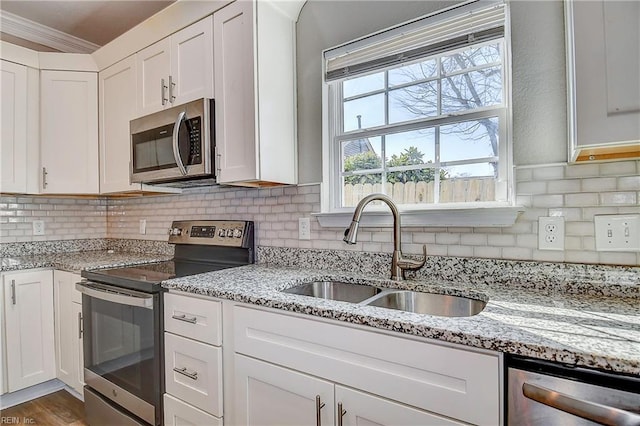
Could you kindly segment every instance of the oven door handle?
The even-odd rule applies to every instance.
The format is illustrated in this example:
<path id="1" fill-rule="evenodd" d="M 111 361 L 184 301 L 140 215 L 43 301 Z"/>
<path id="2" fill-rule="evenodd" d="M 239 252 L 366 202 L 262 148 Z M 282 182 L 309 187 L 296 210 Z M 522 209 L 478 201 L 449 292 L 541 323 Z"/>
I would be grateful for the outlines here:
<path id="1" fill-rule="evenodd" d="M 179 133 L 180 127 L 182 123 L 186 118 L 186 111 L 181 111 L 174 125 L 173 133 L 172 138 L 172 146 L 174 158 L 178 167 L 178 168 L 183 176 L 187 176 L 187 171 L 180 155 L 179 148 Z"/>
<path id="2" fill-rule="evenodd" d="M 103 285 L 101 283 L 100 287 L 93 285 L 90 281 L 76 282 L 76 289 L 82 293 L 88 296 L 115 303 L 144 308 L 149 309 L 153 309 L 153 295 L 124 289 L 116 287 Z"/>
<path id="3" fill-rule="evenodd" d="M 550 389 L 525 382 L 522 389 L 525 397 L 549 406 L 566 412 L 585 419 L 605 425 L 636 425 L 640 424 L 640 416 L 628 411 L 592 402 L 576 398 Z"/>

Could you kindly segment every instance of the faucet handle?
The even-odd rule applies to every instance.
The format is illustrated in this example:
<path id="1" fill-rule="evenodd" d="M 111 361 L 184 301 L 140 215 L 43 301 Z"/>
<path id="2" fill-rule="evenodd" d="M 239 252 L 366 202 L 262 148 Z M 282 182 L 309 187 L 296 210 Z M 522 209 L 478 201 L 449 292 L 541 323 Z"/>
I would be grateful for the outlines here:
<path id="1" fill-rule="evenodd" d="M 401 255 L 398 261 L 398 267 L 403 270 L 410 270 L 414 271 L 419 269 L 425 265 L 427 256 L 427 252 L 426 245 L 423 245 L 423 258 L 420 260 L 416 260 L 402 257 Z"/>

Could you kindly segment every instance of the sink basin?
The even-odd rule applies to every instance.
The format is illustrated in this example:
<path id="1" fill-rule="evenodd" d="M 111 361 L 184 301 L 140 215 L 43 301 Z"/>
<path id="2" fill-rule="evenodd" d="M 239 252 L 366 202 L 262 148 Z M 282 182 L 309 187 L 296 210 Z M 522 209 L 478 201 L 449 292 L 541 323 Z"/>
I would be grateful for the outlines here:
<path id="1" fill-rule="evenodd" d="M 451 317 L 464 317 L 476 315 L 482 311 L 486 305 L 486 302 L 479 300 L 458 296 L 431 293 L 424 293 L 404 290 L 402 291 L 394 291 L 384 294 L 368 303 L 366 305 L 422 314 Z"/>
<path id="2" fill-rule="evenodd" d="M 346 302 L 358 303 L 375 295 L 382 291 L 378 288 L 366 285 L 361 285 L 336 281 L 313 281 L 315 282 L 306 283 L 282 291 L 286 293 L 301 295 Z"/>

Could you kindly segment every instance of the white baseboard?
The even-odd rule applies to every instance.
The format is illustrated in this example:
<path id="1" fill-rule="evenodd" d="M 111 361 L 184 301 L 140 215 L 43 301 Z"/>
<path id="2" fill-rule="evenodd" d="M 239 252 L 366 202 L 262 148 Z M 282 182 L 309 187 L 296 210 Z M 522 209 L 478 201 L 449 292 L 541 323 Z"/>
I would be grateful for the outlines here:
<path id="1" fill-rule="evenodd" d="M 4 409 L 32 400 L 66 388 L 69 389 L 64 383 L 57 379 L 53 379 L 43 383 L 36 385 L 14 392 L 5 394 L 0 396 L 0 409 Z M 71 392 L 76 398 L 79 395 L 74 391 Z"/>

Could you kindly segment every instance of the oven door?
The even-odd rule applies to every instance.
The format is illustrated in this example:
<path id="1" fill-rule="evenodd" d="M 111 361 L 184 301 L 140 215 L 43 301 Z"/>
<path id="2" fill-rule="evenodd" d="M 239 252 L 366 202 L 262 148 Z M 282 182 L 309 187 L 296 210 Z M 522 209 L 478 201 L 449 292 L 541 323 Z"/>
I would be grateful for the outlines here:
<path id="1" fill-rule="evenodd" d="M 84 343 L 84 360 L 86 385 L 126 410 L 150 424 L 160 424 L 161 416 L 160 404 L 163 385 L 162 377 L 161 330 L 161 295 L 140 292 L 88 281 L 84 281 L 76 284 L 77 289 L 83 293 Z"/>

